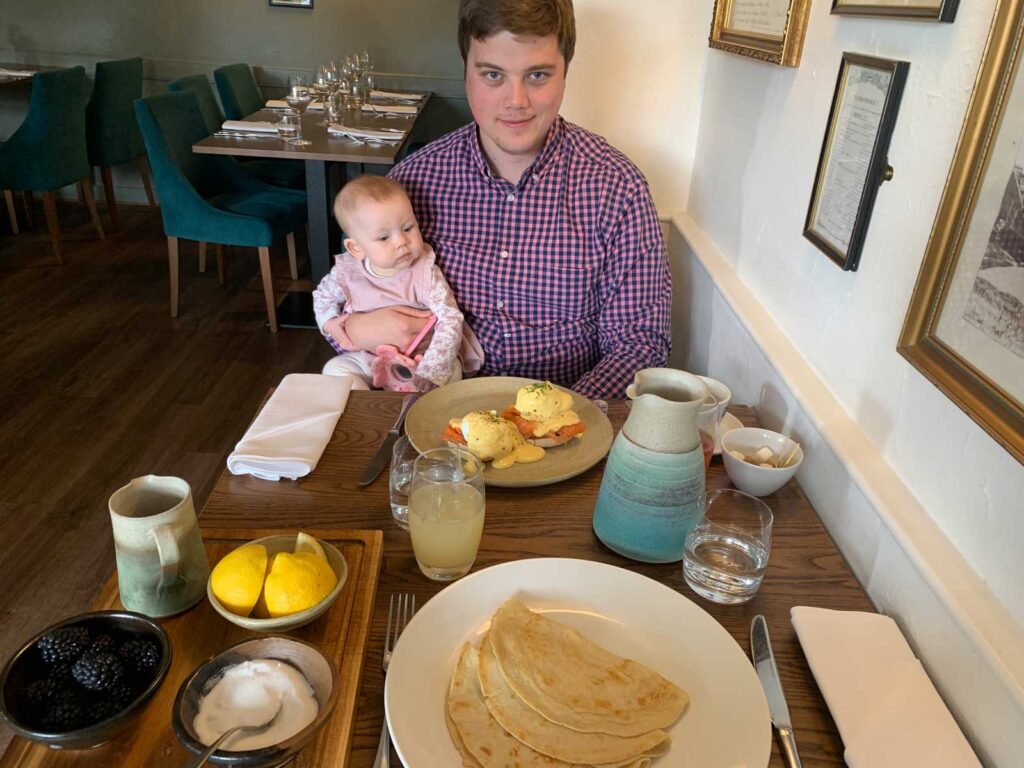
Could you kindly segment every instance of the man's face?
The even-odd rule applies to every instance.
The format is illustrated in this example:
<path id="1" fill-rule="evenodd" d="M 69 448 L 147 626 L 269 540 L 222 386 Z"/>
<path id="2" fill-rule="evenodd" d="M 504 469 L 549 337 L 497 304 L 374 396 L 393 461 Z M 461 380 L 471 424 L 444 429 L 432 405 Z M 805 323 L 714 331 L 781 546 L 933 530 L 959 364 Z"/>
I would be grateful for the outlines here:
<path id="1" fill-rule="evenodd" d="M 566 66 L 555 35 L 543 37 L 517 37 L 506 30 L 483 40 L 471 39 L 467 56 L 466 73 L 466 89 L 470 108 L 479 127 L 482 145 L 491 160 L 500 165 L 503 161 L 532 160 L 542 148 L 550 127 L 556 118 L 564 95 Z"/>

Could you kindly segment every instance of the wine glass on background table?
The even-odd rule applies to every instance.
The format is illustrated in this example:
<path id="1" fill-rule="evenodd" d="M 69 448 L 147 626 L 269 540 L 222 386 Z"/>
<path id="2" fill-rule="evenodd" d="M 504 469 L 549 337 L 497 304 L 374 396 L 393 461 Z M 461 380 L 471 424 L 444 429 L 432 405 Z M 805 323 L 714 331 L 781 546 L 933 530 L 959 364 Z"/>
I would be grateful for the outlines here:
<path id="1" fill-rule="evenodd" d="M 301 118 L 312 100 L 312 95 L 308 84 L 303 75 L 293 75 L 290 79 L 289 90 L 286 96 L 286 102 L 299 116 L 298 136 L 288 142 L 296 146 L 308 146 L 312 143 L 302 137 Z"/>

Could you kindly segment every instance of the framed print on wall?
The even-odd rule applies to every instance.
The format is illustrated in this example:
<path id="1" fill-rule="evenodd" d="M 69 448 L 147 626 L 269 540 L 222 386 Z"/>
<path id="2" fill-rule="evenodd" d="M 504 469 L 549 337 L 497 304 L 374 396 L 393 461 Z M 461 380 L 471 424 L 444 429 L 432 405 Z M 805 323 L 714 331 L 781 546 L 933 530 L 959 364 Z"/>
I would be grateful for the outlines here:
<path id="1" fill-rule="evenodd" d="M 931 20 L 943 22 L 954 22 L 959 0 L 833 0 L 831 14 L 894 19 Z"/>
<path id="2" fill-rule="evenodd" d="M 811 0 L 715 0 L 715 4 L 709 44 L 713 48 L 784 66 L 794 67 L 799 66 Z"/>
<path id="3" fill-rule="evenodd" d="M 843 269 L 853 271 L 857 269 L 879 186 L 883 182 L 892 178 L 892 169 L 888 163 L 888 149 L 910 63 L 844 52 L 826 130 L 803 234 Z"/>
<path id="4" fill-rule="evenodd" d="M 968 110 L 898 345 L 900 353 L 1020 462 L 1024 464 L 1024 80 L 1020 75 L 1021 44 L 1024 39 L 1024 0 L 999 0 Z"/>

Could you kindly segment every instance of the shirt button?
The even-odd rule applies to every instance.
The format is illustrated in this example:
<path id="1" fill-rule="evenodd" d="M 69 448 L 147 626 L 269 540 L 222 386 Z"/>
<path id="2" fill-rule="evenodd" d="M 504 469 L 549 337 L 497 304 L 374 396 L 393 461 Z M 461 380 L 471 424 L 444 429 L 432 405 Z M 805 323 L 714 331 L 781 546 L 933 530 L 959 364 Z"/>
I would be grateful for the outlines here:
<path id="1" fill-rule="evenodd" d="M 512 335 L 512 333 L 510 332 L 506 332 L 503 334 L 504 338 L 510 338 Z"/>
<path id="2" fill-rule="evenodd" d="M 499 300 L 496 304 L 497 308 L 503 308 L 505 304 L 503 300 Z"/>
<path id="3" fill-rule="evenodd" d="M 500 258 L 504 259 L 508 259 L 509 255 L 508 251 L 504 250 L 500 252 Z"/>
<path id="4" fill-rule="evenodd" d="M 515 199 L 515 194 L 511 193 L 509 193 L 507 197 L 507 201 L 510 202 L 514 202 L 516 198 Z"/>
<path id="5" fill-rule="evenodd" d="M 539 175 L 537 174 L 533 174 L 532 179 L 534 182 L 538 182 L 539 180 Z"/>

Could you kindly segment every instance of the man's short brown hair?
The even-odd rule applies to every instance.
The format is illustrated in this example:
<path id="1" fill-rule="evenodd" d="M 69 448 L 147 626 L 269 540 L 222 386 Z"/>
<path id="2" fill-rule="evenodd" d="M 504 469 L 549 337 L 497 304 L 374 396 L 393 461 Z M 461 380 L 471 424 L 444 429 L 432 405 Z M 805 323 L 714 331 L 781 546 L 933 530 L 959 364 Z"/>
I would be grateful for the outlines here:
<path id="1" fill-rule="evenodd" d="M 506 30 L 516 36 L 531 36 L 544 37 L 555 34 L 567 68 L 573 56 L 576 36 L 572 0 L 460 0 L 458 35 L 460 51 L 465 64 L 467 59 L 471 39 L 483 40 Z"/>
<path id="2" fill-rule="evenodd" d="M 341 228 L 347 235 L 352 214 L 359 204 L 367 199 L 376 202 L 383 202 L 397 196 L 406 197 L 406 192 L 400 183 L 384 176 L 364 175 L 354 179 L 346 184 L 337 195 L 333 207 L 334 213 Z"/>

